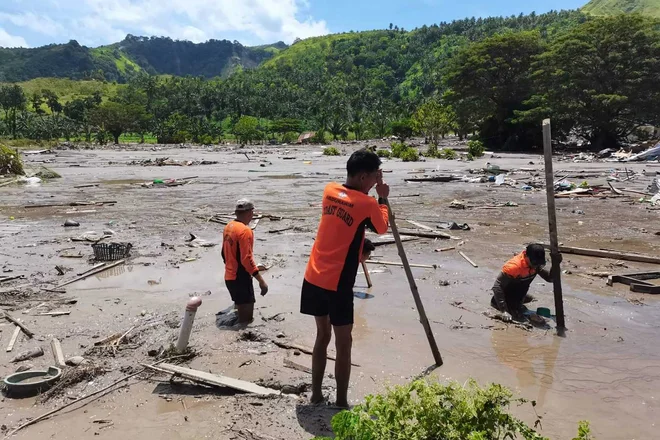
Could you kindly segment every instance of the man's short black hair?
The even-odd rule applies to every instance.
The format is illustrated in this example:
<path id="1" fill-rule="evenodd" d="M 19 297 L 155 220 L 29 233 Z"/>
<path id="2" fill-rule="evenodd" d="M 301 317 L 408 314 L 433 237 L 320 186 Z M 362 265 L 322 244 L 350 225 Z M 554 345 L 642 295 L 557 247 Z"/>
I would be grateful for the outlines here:
<path id="1" fill-rule="evenodd" d="M 365 238 L 364 242 L 363 247 L 362 253 L 368 253 L 374 251 L 376 247 L 375 246 L 370 240 Z"/>
<path id="2" fill-rule="evenodd" d="M 529 244 L 526 249 L 526 254 L 533 266 L 534 265 L 543 265 L 546 263 L 545 254 L 545 248 L 540 244 Z"/>
<path id="3" fill-rule="evenodd" d="M 363 148 L 354 152 L 347 161 L 347 172 L 349 176 L 354 176 L 360 173 L 371 173 L 378 170 L 381 164 L 380 158 L 373 152 L 365 148 Z"/>

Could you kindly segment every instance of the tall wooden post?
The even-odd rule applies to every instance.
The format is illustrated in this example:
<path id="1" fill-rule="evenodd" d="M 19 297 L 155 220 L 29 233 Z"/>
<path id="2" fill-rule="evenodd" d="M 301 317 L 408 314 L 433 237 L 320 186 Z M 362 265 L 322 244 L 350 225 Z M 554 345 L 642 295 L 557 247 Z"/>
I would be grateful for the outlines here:
<path id="1" fill-rule="evenodd" d="M 388 200 L 385 200 L 388 208 L 390 226 L 398 249 L 398 253 L 400 257 L 407 277 L 420 319 L 422 325 L 426 334 L 436 365 L 441 366 L 443 362 L 431 328 L 413 276 L 395 221 L 395 217 Z"/>
<path id="2" fill-rule="evenodd" d="M 558 241 L 554 189 L 554 177 L 552 159 L 551 128 L 551 124 L 550 119 L 545 119 L 542 124 L 543 132 L 546 184 L 547 201 L 551 256 L 553 285 L 558 333 L 563 334 L 565 327 L 565 321 L 563 303 L 563 297 L 561 281 L 560 257 Z"/>

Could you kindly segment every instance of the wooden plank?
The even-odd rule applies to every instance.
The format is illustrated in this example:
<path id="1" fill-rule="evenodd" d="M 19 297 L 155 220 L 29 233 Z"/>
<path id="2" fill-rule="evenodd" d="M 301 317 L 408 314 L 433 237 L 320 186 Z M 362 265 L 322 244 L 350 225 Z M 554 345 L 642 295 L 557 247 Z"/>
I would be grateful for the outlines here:
<path id="1" fill-rule="evenodd" d="M 49 316 L 54 317 L 61 316 L 70 315 L 71 312 L 69 311 L 54 311 L 52 312 L 46 312 L 40 313 L 37 315 L 42 316 Z"/>
<path id="2" fill-rule="evenodd" d="M 406 219 L 405 221 L 417 227 L 425 230 L 430 231 L 436 232 L 434 228 L 428 226 L 418 222 L 411 220 Z"/>
<path id="3" fill-rule="evenodd" d="M 637 283 L 632 283 L 630 286 L 630 290 L 633 292 L 639 293 L 656 294 L 660 294 L 660 286 L 654 285 L 649 285 Z"/>
<path id="4" fill-rule="evenodd" d="M 17 326 L 25 333 L 28 338 L 33 338 L 35 333 L 30 330 L 24 325 L 10 315 L 6 312 L 4 312 L 4 318 L 13 323 Z"/>
<path id="5" fill-rule="evenodd" d="M 660 264 L 660 257 L 657 257 L 639 254 L 634 254 L 621 252 L 597 250 L 595 249 L 582 248 L 565 246 L 559 246 L 559 251 L 563 253 L 588 256 L 602 258 L 622 260 L 639 262 L 656 264 Z M 544 245 L 545 249 L 549 248 L 549 245 Z"/>
<path id="6" fill-rule="evenodd" d="M 226 387 L 242 391 L 259 395 L 277 395 L 282 393 L 278 391 L 260 386 L 249 382 L 228 377 L 205 372 L 170 364 L 162 363 L 157 368 L 193 381 L 215 386 Z"/>
<path id="7" fill-rule="evenodd" d="M 456 248 L 455 246 L 451 246 L 451 247 L 436 249 L 435 248 L 435 252 L 444 252 L 452 250 L 455 250 Z"/>
<path id="8" fill-rule="evenodd" d="M 434 177 L 414 178 L 410 178 L 404 179 L 404 181 L 409 182 L 438 182 L 445 183 L 453 181 L 458 180 L 458 178 L 451 176 L 432 176 Z"/>
<path id="9" fill-rule="evenodd" d="M 16 326 L 14 332 L 8 345 L 6 349 L 7 353 L 12 351 L 14 346 L 21 331 L 21 327 Z"/>
<path id="10" fill-rule="evenodd" d="M 88 269 L 82 272 L 76 274 L 79 276 L 81 276 L 87 274 L 87 273 L 97 269 L 106 265 L 108 263 L 99 263 Z"/>
<path id="11" fill-rule="evenodd" d="M 18 275 L 14 276 L 10 276 L 6 277 L 0 279 L 0 283 L 1 283 L 17 279 L 21 279 L 25 278 L 25 275 Z"/>
<path id="12" fill-rule="evenodd" d="M 93 270 L 83 275 L 77 277 L 71 280 L 58 284 L 55 288 L 57 289 L 65 286 L 80 280 L 82 280 L 91 276 L 99 273 L 119 265 L 125 263 L 125 259 L 122 259 L 113 263 L 95 270 Z"/>
<path id="13" fill-rule="evenodd" d="M 416 230 L 406 229 L 399 229 L 398 231 L 399 235 L 408 236 L 412 236 L 424 238 L 439 239 L 460 239 L 458 238 L 445 233 L 436 231 L 429 231 L 425 232 Z"/>
<path id="14" fill-rule="evenodd" d="M 461 251 L 459 251 L 459 254 L 468 262 L 474 267 L 476 268 L 479 266 L 469 258 L 466 254 Z"/>
<path id="15" fill-rule="evenodd" d="M 50 343 L 56 365 L 61 368 L 66 366 L 60 341 L 56 338 L 53 338 Z"/>
<path id="16" fill-rule="evenodd" d="M 386 236 L 380 239 L 370 239 L 373 245 L 377 247 L 385 245 L 396 244 L 396 240 L 394 240 L 393 236 Z M 402 242 L 415 241 L 419 239 L 418 237 L 408 236 L 404 236 L 406 237 L 401 237 Z"/>
<path id="17" fill-rule="evenodd" d="M 381 261 L 373 260 L 367 260 L 366 263 L 373 264 L 379 264 L 389 266 L 393 266 L 404 267 L 404 264 L 400 262 Z M 409 262 L 409 267 L 422 268 L 433 269 L 437 269 L 437 265 L 416 264 L 410 263 Z"/>
<path id="18" fill-rule="evenodd" d="M 310 374 L 312 374 L 312 369 L 310 368 L 297 363 L 285 357 L 284 362 L 284 366 L 285 366 L 292 369 Z"/>

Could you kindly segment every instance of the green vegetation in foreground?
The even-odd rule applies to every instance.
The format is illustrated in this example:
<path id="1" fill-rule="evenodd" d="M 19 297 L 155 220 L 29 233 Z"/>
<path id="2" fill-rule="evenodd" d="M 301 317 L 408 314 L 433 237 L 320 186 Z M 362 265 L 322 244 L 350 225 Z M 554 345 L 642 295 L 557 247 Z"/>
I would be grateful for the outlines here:
<path id="1" fill-rule="evenodd" d="M 660 18 L 660 0 L 592 0 L 581 8 L 582 12 L 596 16 L 600 16 L 613 15 L 623 13 L 640 13 L 646 16 Z"/>
<path id="2" fill-rule="evenodd" d="M 529 404 L 535 408 L 536 402 L 523 399 L 514 399 L 510 390 L 496 383 L 482 388 L 473 379 L 462 385 L 454 382 L 447 385 L 418 379 L 410 384 L 391 388 L 384 394 L 367 396 L 364 404 L 355 406 L 352 410 L 339 413 L 332 420 L 332 427 L 336 440 L 502 440 L 506 439 L 549 440 L 534 429 L 540 424 L 540 417 L 533 428 L 509 413 L 510 404 L 522 405 Z M 578 436 L 572 440 L 593 440 L 587 422 L 579 422 Z M 328 438 L 318 438 L 314 440 L 331 440 Z"/>

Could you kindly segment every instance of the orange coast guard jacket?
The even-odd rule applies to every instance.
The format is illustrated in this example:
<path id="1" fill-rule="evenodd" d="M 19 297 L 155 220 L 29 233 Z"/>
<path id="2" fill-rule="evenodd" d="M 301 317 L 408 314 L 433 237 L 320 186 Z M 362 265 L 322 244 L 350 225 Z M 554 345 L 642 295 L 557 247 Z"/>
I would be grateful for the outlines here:
<path id="1" fill-rule="evenodd" d="M 250 277 L 255 275 L 259 272 L 253 257 L 254 235 L 250 227 L 234 219 L 225 226 L 223 234 L 223 239 L 222 256 L 225 263 L 225 280 L 235 280 L 240 276 L 242 278 L 246 276 Z"/>
<path id="2" fill-rule="evenodd" d="M 524 298 L 527 294 L 531 284 L 537 275 L 539 275 L 548 282 L 552 281 L 551 275 L 549 271 L 541 268 L 538 272 L 527 263 L 525 250 L 523 252 L 510 259 L 503 267 L 501 272 L 497 278 L 493 287 L 494 298 L 499 310 L 504 311 L 515 312 L 518 307 L 522 306 Z"/>
<path id="3" fill-rule="evenodd" d="M 361 192 L 337 183 L 330 183 L 324 189 L 321 219 L 316 237 L 305 272 L 305 280 L 318 287 L 332 291 L 339 291 L 352 290 L 354 285 L 364 240 L 365 226 L 380 234 L 385 234 L 388 229 L 388 212 L 386 204 L 380 204 L 373 198 Z"/>

